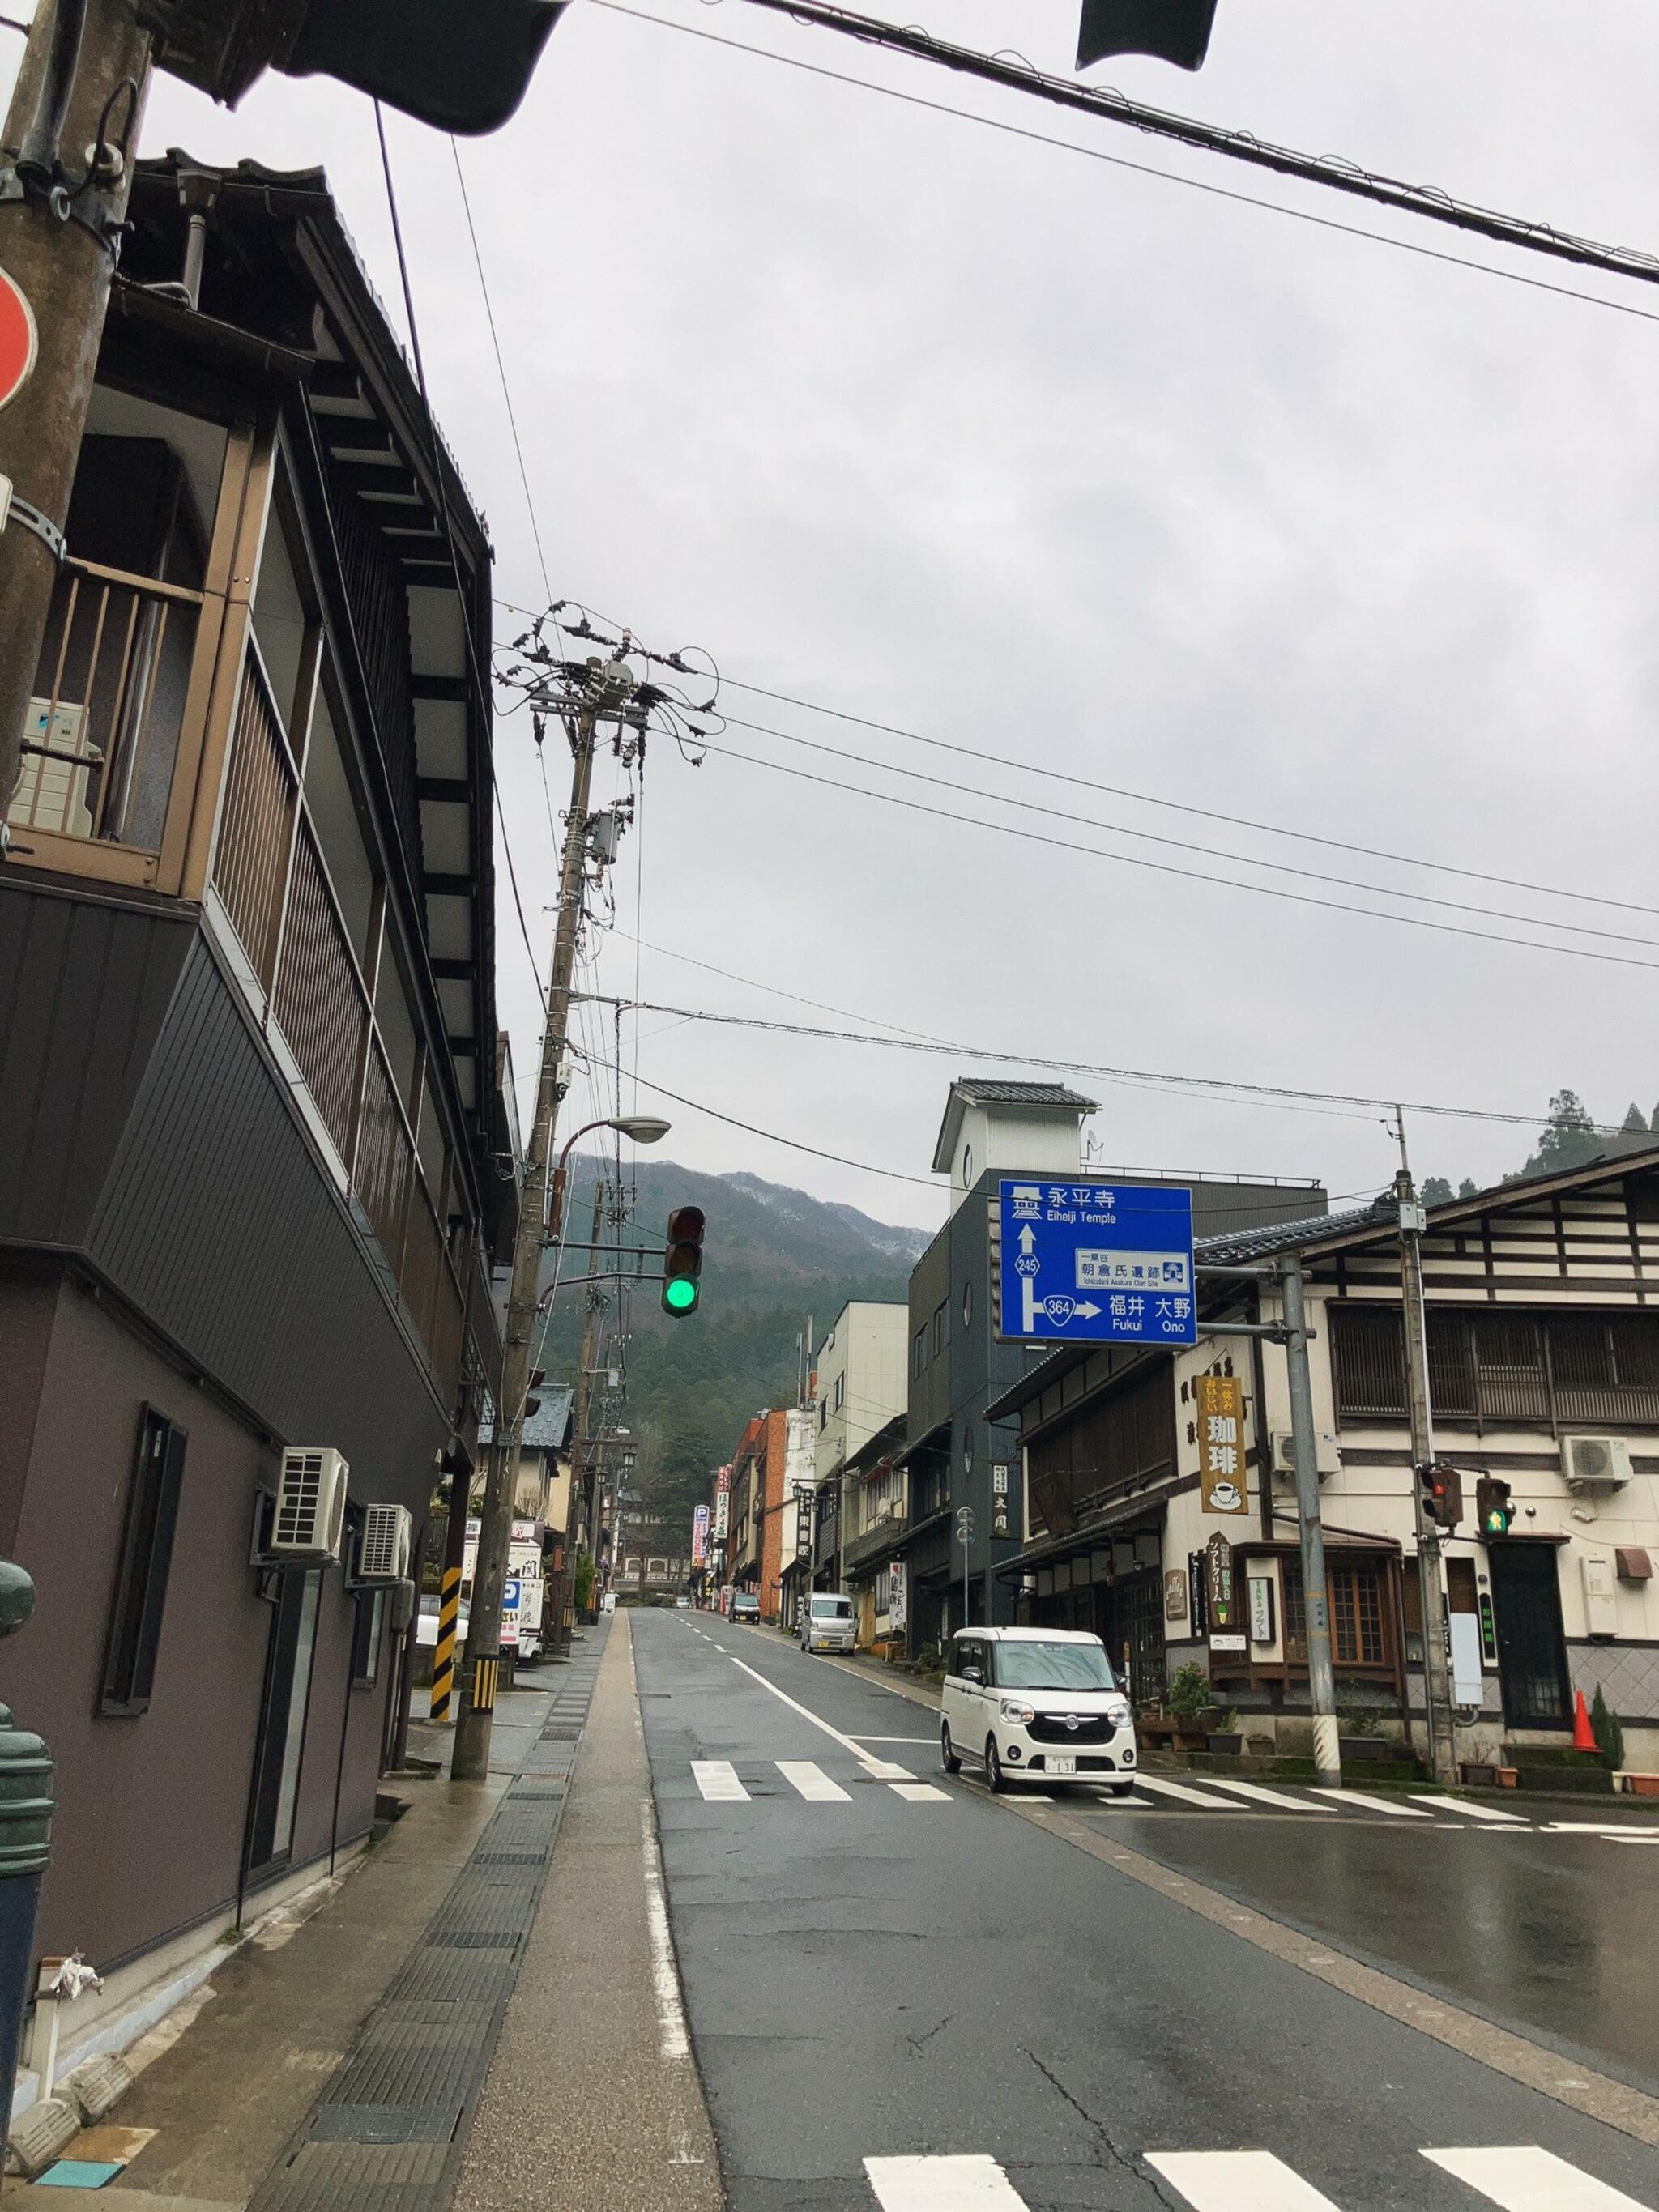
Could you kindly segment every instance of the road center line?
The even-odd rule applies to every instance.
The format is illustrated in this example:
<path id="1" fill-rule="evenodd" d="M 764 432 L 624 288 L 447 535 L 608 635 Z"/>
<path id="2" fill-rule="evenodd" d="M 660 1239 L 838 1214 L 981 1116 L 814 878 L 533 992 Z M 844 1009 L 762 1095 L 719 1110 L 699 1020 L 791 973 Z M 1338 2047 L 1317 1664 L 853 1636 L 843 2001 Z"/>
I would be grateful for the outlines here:
<path id="1" fill-rule="evenodd" d="M 756 1669 L 733 1656 L 731 1662 L 792 1710 L 848 1751 L 866 1771 L 878 1777 L 892 1763 L 881 1760 L 864 1750 L 858 1741 L 839 1730 L 783 1692 Z"/>

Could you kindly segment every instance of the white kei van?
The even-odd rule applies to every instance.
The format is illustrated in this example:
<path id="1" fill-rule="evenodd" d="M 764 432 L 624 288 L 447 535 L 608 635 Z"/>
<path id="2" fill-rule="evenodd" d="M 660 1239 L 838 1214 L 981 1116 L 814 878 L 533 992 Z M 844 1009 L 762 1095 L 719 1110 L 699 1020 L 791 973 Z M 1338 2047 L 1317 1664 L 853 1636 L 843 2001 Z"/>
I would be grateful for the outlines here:
<path id="1" fill-rule="evenodd" d="M 803 1650 L 851 1652 L 855 1649 L 856 1627 L 851 1599 L 843 1594 L 816 1592 L 810 1594 L 801 1614 L 799 1634 Z"/>
<path id="2" fill-rule="evenodd" d="M 955 1774 L 964 1759 L 981 1767 L 988 1786 L 997 1793 L 1024 1778 L 1045 1786 L 1058 1781 L 1104 1784 L 1118 1796 L 1131 1790 L 1138 1761 L 1132 1709 L 1115 1679 L 1101 1638 L 1088 1633 L 1045 1628 L 965 1628 L 952 1638 L 942 1700 L 940 1747 L 944 1771 Z"/>

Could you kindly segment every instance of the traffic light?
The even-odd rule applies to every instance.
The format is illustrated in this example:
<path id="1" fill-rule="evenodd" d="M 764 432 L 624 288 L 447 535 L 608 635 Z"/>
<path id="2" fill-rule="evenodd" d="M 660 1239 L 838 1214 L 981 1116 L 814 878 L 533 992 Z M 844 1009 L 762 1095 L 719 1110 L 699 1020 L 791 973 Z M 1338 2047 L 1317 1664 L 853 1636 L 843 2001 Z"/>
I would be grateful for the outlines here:
<path id="1" fill-rule="evenodd" d="M 661 1304 L 665 1311 L 675 1317 L 684 1317 L 695 1310 L 699 1302 L 705 1218 L 701 1209 L 689 1205 L 675 1210 L 669 1217 Z"/>
<path id="2" fill-rule="evenodd" d="M 1213 23 L 1218 0 L 1083 0 L 1076 67 L 1080 70 L 1107 57 L 1133 53 L 1150 55 L 1194 71 L 1203 64 Z"/>
<path id="3" fill-rule="evenodd" d="M 1428 1518 L 1446 1530 L 1455 1529 L 1463 1516 L 1463 1502 L 1461 1471 L 1445 1462 L 1437 1461 L 1419 1470 L 1419 1478 L 1423 1494 L 1425 1511 Z"/>
<path id="4" fill-rule="evenodd" d="M 147 0 L 142 13 L 155 27 L 154 57 L 158 65 L 233 106 L 269 67 L 294 76 L 327 75 L 445 131 L 469 135 L 495 130 L 515 112 L 566 0 Z"/>
<path id="5" fill-rule="evenodd" d="M 1488 1539 L 1507 1535 L 1516 1510 L 1510 1502 L 1510 1486 L 1508 1482 L 1496 1477 L 1484 1476 L 1477 1480 L 1477 1515 L 1481 1537 Z"/>

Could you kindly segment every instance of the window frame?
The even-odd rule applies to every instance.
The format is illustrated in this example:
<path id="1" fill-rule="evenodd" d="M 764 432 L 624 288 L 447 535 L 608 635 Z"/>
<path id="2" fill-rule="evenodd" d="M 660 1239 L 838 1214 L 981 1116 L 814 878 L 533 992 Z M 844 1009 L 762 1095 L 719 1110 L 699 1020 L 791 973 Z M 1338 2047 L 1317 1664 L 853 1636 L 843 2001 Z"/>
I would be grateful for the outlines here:
<path id="1" fill-rule="evenodd" d="M 147 1401 L 141 1406 L 109 1608 L 98 1707 L 100 1717 L 137 1717 L 149 1711 L 164 1621 L 189 1432 Z"/>

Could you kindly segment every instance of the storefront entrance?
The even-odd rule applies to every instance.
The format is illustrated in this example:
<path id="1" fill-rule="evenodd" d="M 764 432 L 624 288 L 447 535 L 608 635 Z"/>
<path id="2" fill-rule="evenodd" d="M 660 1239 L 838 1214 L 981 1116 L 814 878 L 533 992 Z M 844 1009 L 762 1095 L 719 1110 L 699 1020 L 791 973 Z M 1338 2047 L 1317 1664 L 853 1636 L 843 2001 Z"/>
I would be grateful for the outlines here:
<path id="1" fill-rule="evenodd" d="M 1505 1723 L 1512 1729 L 1562 1728 L 1570 1723 L 1571 1708 L 1555 1546 L 1507 1539 L 1488 1546 Z"/>

